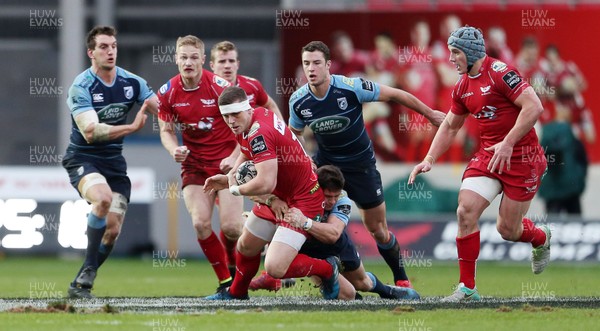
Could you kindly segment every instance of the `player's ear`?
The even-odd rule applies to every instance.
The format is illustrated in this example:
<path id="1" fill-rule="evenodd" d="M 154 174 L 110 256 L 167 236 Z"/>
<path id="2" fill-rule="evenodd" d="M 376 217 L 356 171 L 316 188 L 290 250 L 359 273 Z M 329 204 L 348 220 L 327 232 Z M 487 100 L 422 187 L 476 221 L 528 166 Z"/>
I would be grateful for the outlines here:
<path id="1" fill-rule="evenodd" d="M 91 49 L 87 49 L 87 54 L 90 59 L 94 59 L 93 50 Z"/>

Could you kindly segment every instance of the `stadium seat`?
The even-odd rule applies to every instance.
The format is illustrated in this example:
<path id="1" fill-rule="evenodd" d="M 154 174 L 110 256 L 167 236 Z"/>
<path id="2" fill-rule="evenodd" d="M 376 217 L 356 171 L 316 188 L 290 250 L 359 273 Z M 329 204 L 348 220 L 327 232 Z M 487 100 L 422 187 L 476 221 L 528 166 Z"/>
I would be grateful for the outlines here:
<path id="1" fill-rule="evenodd" d="M 469 7 L 466 0 L 436 0 L 434 6 L 437 10 L 444 11 L 457 10 L 455 11 L 461 10 L 465 10 Z"/>

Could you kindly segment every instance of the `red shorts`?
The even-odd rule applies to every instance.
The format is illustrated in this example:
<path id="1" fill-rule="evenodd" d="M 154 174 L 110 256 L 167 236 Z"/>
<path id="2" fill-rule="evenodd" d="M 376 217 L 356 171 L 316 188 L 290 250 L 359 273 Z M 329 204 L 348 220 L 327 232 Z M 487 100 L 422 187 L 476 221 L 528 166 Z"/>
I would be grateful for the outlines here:
<path id="1" fill-rule="evenodd" d="M 186 164 L 182 165 L 181 173 L 182 181 L 182 188 L 188 185 L 201 185 L 203 186 L 207 178 L 218 174 L 222 174 L 222 172 L 218 166 L 204 166 L 194 163 L 196 164 Z"/>
<path id="2" fill-rule="evenodd" d="M 324 196 L 322 190 L 320 189 L 312 193 L 310 201 L 299 201 L 293 205 L 289 205 L 290 208 L 293 207 L 300 209 L 305 216 L 321 223 L 324 212 Z M 311 236 L 301 228 L 295 227 L 286 222 L 281 220 L 277 220 L 274 214 L 268 206 L 261 204 L 255 204 L 252 210 L 253 214 L 258 217 L 273 223 L 279 226 L 285 227 L 302 234 L 307 237 Z"/>
<path id="3" fill-rule="evenodd" d="M 508 172 L 505 168 L 501 175 L 496 172 L 491 173 L 487 168 L 492 157 L 479 152 L 476 153 L 468 164 L 462 179 L 481 176 L 493 178 L 497 180 L 501 183 L 504 194 L 511 199 L 517 201 L 531 201 L 538 190 L 542 179 L 546 172 L 547 166 L 545 155 L 541 152 L 537 152 L 533 154 L 511 159 L 511 168 Z"/>

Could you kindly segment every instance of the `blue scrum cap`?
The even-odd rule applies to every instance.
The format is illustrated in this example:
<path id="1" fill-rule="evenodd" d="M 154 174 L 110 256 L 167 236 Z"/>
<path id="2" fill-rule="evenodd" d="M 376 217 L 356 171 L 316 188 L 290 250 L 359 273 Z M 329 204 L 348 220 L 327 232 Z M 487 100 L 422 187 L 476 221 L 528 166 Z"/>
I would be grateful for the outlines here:
<path id="1" fill-rule="evenodd" d="M 485 44 L 481 30 L 468 26 L 464 26 L 453 31 L 448 39 L 447 45 L 455 47 L 465 53 L 467 60 L 467 64 L 470 68 L 477 60 L 482 58 L 486 55 L 485 50 Z"/>

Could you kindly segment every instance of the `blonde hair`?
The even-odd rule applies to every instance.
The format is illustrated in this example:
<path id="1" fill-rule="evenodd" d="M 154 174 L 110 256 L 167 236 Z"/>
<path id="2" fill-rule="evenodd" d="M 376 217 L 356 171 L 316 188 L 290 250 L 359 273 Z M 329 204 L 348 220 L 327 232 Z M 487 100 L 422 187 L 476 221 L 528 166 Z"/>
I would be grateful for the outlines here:
<path id="1" fill-rule="evenodd" d="M 214 61 L 218 52 L 221 51 L 226 52 L 233 51 L 237 51 L 236 45 L 229 41 L 223 41 L 214 45 L 211 49 L 211 61 Z"/>
<path id="2" fill-rule="evenodd" d="M 191 35 L 188 35 L 183 37 L 179 37 L 176 42 L 176 51 L 177 53 L 181 46 L 192 46 L 198 48 L 203 55 L 205 50 L 203 41 L 202 40 L 195 36 Z"/>

